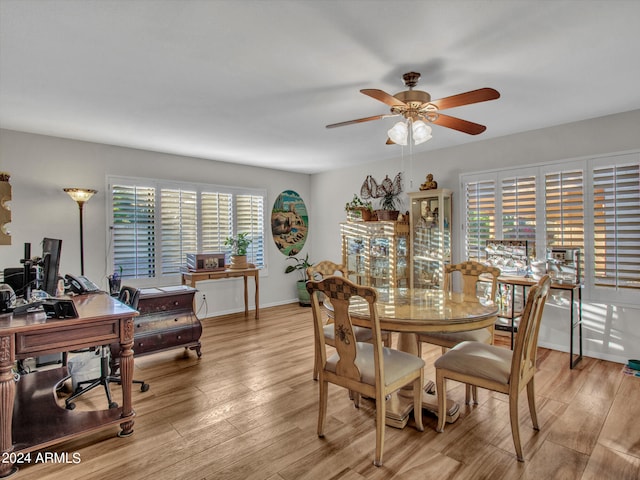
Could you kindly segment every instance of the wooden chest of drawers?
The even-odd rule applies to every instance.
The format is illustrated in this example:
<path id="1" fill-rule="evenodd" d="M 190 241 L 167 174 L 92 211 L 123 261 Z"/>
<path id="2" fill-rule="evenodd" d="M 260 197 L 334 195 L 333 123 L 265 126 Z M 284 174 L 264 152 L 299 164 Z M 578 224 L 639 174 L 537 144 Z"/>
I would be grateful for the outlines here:
<path id="1" fill-rule="evenodd" d="M 196 351 L 197 355 L 201 357 L 201 346 L 200 339 L 202 332 L 202 324 L 196 316 L 193 309 L 193 302 L 196 289 L 188 286 L 173 286 L 141 289 L 137 309 L 140 315 L 134 318 L 134 342 L 133 349 L 135 357 L 175 348 L 188 348 Z M 119 345 L 111 344 L 112 359 L 118 360 Z M 112 365 L 112 369 L 118 366 Z"/>

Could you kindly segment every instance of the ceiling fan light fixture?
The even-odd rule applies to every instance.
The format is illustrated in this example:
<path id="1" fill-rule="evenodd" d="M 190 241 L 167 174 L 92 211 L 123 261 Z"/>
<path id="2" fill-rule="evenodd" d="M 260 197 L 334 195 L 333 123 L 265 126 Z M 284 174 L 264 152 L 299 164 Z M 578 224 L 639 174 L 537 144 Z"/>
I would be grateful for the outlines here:
<path id="1" fill-rule="evenodd" d="M 387 132 L 389 137 L 395 144 L 402 145 L 407 145 L 408 131 L 407 122 L 398 122 Z"/>
<path id="2" fill-rule="evenodd" d="M 431 133 L 433 129 L 424 122 L 420 120 L 412 122 L 412 131 L 414 144 L 418 145 L 427 141 L 432 138 Z"/>

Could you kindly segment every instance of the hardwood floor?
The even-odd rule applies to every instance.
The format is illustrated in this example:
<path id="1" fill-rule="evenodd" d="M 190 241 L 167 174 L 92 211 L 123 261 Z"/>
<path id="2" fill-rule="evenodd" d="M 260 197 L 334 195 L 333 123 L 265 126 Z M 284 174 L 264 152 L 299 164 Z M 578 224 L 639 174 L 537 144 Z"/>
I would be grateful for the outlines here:
<path id="1" fill-rule="evenodd" d="M 622 375 L 620 364 L 586 358 L 573 370 L 568 369 L 568 354 L 540 348 L 536 382 L 537 408 L 541 431 L 532 431 L 525 395 L 521 396 L 521 434 L 526 463 L 517 463 L 509 427 L 507 397 L 479 389 L 479 406 L 464 406 L 464 387 L 450 382 L 449 394 L 463 405 L 459 421 L 446 425 L 444 433 L 435 433 L 436 417 L 424 414 L 425 432 L 418 432 L 410 425 L 402 430 L 387 427 L 383 468 L 372 466 L 375 441 L 373 404 L 365 400 L 356 410 L 343 389 L 330 385 L 330 399 L 324 439 L 316 437 L 318 386 L 312 379 L 313 353 L 310 309 L 293 304 L 263 309 L 259 320 L 239 314 L 203 320 L 202 359 L 190 352 L 185 359 L 182 349 L 136 358 L 135 378 L 150 382 L 150 390 L 144 393 L 134 388 L 135 432 L 130 438 L 118 438 L 113 427 L 45 450 L 51 452 L 79 454 L 80 463 L 34 463 L 22 466 L 14 478 L 22 480 L 95 479 L 119 478 L 136 479 L 265 479 L 270 480 L 315 479 L 374 479 L 413 480 L 425 478 L 452 479 L 640 479 L 640 379 Z M 77 402 L 77 409 L 106 408 L 105 395 L 99 389 Z M 434 378 L 433 362 L 440 353 L 440 347 L 424 346 L 425 378 Z M 498 337 L 507 346 L 508 337 Z M 116 399 L 121 395 L 115 385 Z"/>

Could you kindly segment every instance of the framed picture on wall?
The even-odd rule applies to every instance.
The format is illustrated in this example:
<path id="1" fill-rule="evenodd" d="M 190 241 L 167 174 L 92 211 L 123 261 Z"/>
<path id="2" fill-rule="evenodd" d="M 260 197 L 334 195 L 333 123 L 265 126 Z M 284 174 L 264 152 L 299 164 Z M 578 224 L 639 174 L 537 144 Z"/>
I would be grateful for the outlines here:
<path id="1" fill-rule="evenodd" d="M 275 200 L 271 215 L 271 227 L 273 239 L 280 252 L 286 256 L 294 256 L 301 252 L 306 240 L 308 231 L 308 213 L 304 202 L 297 192 L 290 190 L 285 190 Z"/>

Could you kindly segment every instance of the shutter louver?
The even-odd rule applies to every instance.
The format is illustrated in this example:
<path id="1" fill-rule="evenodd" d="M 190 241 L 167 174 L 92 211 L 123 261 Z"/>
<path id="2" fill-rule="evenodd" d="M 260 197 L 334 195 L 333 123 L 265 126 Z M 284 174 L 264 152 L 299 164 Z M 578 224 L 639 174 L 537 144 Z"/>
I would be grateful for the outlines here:
<path id="1" fill-rule="evenodd" d="M 203 192 L 201 195 L 201 211 L 202 219 L 201 223 L 202 237 L 202 248 L 204 252 L 224 252 L 228 250 L 228 247 L 224 245 L 226 238 L 231 236 L 233 231 L 232 218 L 232 194 L 209 192 Z"/>
<path id="2" fill-rule="evenodd" d="M 196 192 L 177 189 L 161 189 L 161 212 L 162 274 L 166 275 L 180 273 L 181 266 L 186 265 L 186 253 L 197 253 L 197 197 Z"/>
<path id="3" fill-rule="evenodd" d="M 113 220 L 113 271 L 118 273 L 122 271 L 122 278 L 155 278 L 155 188 L 149 187 L 113 185 L 112 190 Z"/>
<path id="4" fill-rule="evenodd" d="M 496 186 L 493 180 L 465 183 L 466 211 L 465 225 L 466 229 L 465 246 L 467 259 L 479 261 L 485 257 L 484 250 L 487 240 L 495 237 L 495 195 Z"/>
<path id="5" fill-rule="evenodd" d="M 508 240 L 522 240 L 535 241 L 536 235 L 536 180 L 534 176 L 529 177 L 519 177 L 502 179 L 502 221 L 503 239 Z"/>
<path id="6" fill-rule="evenodd" d="M 595 285 L 619 288 L 640 288 L 640 219 L 640 164 L 622 166 L 615 166 L 593 169 L 594 226 L 594 245 Z"/>
<path id="7" fill-rule="evenodd" d="M 264 199 L 262 196 L 250 195 L 236 195 L 236 232 L 241 233 L 248 232 L 252 241 L 247 251 L 247 261 L 254 264 L 260 268 L 264 266 Z"/>

